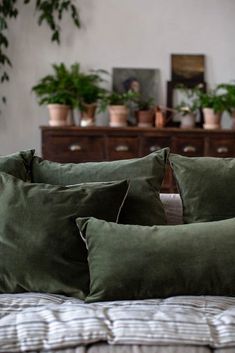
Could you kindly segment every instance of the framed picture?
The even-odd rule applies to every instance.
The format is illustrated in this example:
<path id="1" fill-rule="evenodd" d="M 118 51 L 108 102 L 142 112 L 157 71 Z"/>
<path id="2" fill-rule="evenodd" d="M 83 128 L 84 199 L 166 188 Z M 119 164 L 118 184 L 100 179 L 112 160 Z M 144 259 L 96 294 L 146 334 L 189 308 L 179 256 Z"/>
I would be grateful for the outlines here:
<path id="1" fill-rule="evenodd" d="M 139 68 L 113 68 L 113 90 L 120 93 L 131 90 L 135 92 L 139 92 L 143 99 L 147 99 L 151 97 L 157 105 L 159 94 L 159 89 L 160 71 L 159 69 Z"/>
<path id="2" fill-rule="evenodd" d="M 179 82 L 191 81 L 196 82 L 204 82 L 205 78 L 204 76 L 205 70 L 205 56 L 200 54 L 172 54 L 171 57 L 171 69 L 172 81 Z"/>

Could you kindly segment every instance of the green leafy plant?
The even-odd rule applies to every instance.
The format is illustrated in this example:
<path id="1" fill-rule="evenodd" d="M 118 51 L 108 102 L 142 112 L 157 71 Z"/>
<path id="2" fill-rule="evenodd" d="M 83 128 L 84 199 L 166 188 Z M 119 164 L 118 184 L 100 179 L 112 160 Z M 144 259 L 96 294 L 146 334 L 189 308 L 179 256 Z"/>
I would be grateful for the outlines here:
<path id="1" fill-rule="evenodd" d="M 221 83 L 223 84 L 219 84 L 217 88 L 218 91 L 222 91 L 225 95 L 226 105 L 226 110 L 231 114 L 235 109 L 235 83 Z"/>
<path id="2" fill-rule="evenodd" d="M 138 110 L 143 111 L 147 111 L 153 109 L 155 104 L 154 103 L 154 99 L 152 97 L 145 99 L 141 96 L 139 96 L 135 101 L 137 105 Z"/>
<path id="3" fill-rule="evenodd" d="M 51 37 L 52 42 L 60 43 L 60 38 L 61 28 L 59 24 L 64 14 L 65 13 L 69 13 L 72 19 L 75 26 L 80 28 L 80 22 L 78 9 L 74 4 L 73 0 L 34 0 L 35 6 L 35 11 L 38 15 L 38 24 L 39 26 L 46 22 L 52 32 Z M 2 0 L 0 3 L 0 83 L 4 83 L 5 81 L 9 81 L 8 68 L 12 66 L 11 60 L 6 53 L 9 43 L 7 36 L 8 24 L 9 19 L 14 18 L 18 16 L 17 0 Z M 24 0 L 24 4 L 29 4 L 32 0 Z M 3 102 L 6 102 L 6 98 L 2 97 Z"/>
<path id="4" fill-rule="evenodd" d="M 71 66 L 71 75 L 73 83 L 73 93 L 74 97 L 77 101 L 78 108 L 82 111 L 84 111 L 86 105 L 96 103 L 101 95 L 101 94 L 105 94 L 106 90 L 99 85 L 104 81 L 103 75 L 108 73 L 104 70 L 100 70 L 92 71 L 88 73 L 82 72 L 79 64 L 75 64 Z"/>
<path id="5" fill-rule="evenodd" d="M 73 107 L 77 106 L 77 100 L 75 96 L 74 91 L 73 75 L 71 74 L 71 70 L 66 67 L 62 62 L 61 64 L 54 64 L 52 65 L 54 73 L 46 76 L 39 80 L 38 84 L 37 84 L 31 88 L 35 93 L 39 100 L 39 105 L 48 104 L 64 104 Z"/>
<path id="6" fill-rule="evenodd" d="M 180 91 L 184 98 L 180 101 L 180 102 L 175 108 L 176 112 L 177 112 L 183 116 L 187 115 L 188 114 L 196 114 L 196 113 L 200 107 L 198 100 L 198 99 L 202 92 L 202 88 L 203 88 L 201 84 L 199 84 L 194 87 L 189 88 L 182 84 L 178 84 L 176 88 Z"/>
<path id="7" fill-rule="evenodd" d="M 128 103 L 133 102 L 135 102 L 139 95 L 138 93 L 130 91 L 122 93 L 112 92 L 107 92 L 100 95 L 99 102 L 99 110 L 101 111 L 105 111 L 109 105 L 128 105 Z"/>
<path id="8" fill-rule="evenodd" d="M 226 95 L 225 93 L 219 93 L 219 90 L 217 86 L 214 90 L 211 90 L 207 92 L 201 92 L 198 94 L 198 98 L 197 103 L 201 108 L 209 108 L 213 109 L 215 113 L 222 113 L 222 112 L 227 110 L 228 108 L 228 104 L 227 100 Z"/>

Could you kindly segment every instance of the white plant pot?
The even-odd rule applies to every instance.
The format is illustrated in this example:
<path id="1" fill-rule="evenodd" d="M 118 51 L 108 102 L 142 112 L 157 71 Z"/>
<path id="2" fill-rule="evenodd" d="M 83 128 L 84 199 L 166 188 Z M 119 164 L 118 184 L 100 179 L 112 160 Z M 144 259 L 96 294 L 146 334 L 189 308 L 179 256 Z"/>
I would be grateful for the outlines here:
<path id="1" fill-rule="evenodd" d="M 181 121 L 180 126 L 182 128 L 194 128 L 195 126 L 195 121 L 196 119 L 194 114 L 186 114 L 181 117 Z"/>

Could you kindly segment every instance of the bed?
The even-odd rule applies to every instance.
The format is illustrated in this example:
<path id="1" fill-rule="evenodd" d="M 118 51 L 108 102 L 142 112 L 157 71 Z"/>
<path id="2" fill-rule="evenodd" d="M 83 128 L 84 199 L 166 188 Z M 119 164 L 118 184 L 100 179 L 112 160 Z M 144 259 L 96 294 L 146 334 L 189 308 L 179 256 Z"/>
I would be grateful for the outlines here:
<path id="1" fill-rule="evenodd" d="M 52 294 L 38 290 L 32 291 L 22 286 L 20 291 L 18 286 L 15 293 L 0 294 L 0 352 L 6 353 L 29 352 L 90 353 L 229 353 L 235 352 L 235 297 L 231 295 L 187 295 L 167 296 L 163 298 L 124 300 L 107 300 L 88 303 L 73 295 Z M 183 223 L 183 209 L 182 200 L 179 194 L 161 194 L 160 196 L 169 228 Z M 114 184 L 116 195 L 120 195 L 127 186 L 124 182 Z M 5 180 L 5 189 L 10 181 L 9 176 L 0 172 L 0 178 Z M 30 199 L 33 188 L 27 184 L 26 194 Z M 38 189 L 44 187 L 41 180 L 33 181 Z M 110 190 L 110 185 L 101 185 L 103 193 Z M 13 182 L 22 188 L 22 180 Z M 2 187 L 0 179 L 0 190 L 5 192 Z M 23 179 L 24 175 L 14 175 Z M 17 261 L 11 257 L 10 262 Z M 235 283 L 235 276 L 231 279 Z M 48 163 L 45 168 L 48 172 Z M 0 234 L 2 230 L 0 221 Z M 42 174 L 37 174 L 40 179 Z M 105 197 L 101 202 L 105 203 Z M 25 165 L 25 154 L 23 159 Z M 110 218 L 114 216 L 110 213 Z M 234 272 L 230 272 L 232 277 Z"/>

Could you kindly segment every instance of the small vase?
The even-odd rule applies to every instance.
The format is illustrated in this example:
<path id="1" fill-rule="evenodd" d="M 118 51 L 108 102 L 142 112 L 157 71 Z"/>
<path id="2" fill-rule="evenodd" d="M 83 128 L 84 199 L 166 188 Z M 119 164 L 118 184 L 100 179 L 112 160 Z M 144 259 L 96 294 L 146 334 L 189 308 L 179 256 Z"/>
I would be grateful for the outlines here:
<path id="1" fill-rule="evenodd" d="M 216 129 L 221 128 L 221 119 L 222 113 L 215 113 L 213 109 L 209 108 L 203 108 L 204 122 L 204 123 L 203 127 L 206 129 Z"/>
<path id="2" fill-rule="evenodd" d="M 125 127 L 127 126 L 128 112 L 129 112 L 128 108 L 124 105 L 111 105 L 113 106 L 109 106 L 109 120 L 110 118 L 109 125 L 112 127 Z"/>

